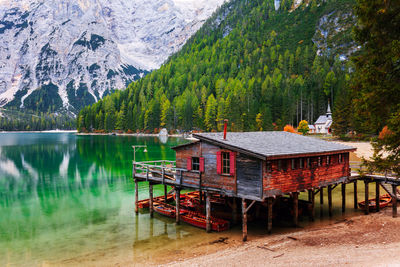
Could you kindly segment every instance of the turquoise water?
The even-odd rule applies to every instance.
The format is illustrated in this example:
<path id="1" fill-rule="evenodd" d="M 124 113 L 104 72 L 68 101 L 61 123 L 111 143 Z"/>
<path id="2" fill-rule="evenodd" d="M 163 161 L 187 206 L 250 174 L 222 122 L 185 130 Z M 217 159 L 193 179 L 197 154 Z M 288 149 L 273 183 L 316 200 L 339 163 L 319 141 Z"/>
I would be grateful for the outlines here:
<path id="1" fill-rule="evenodd" d="M 186 142 L 181 139 L 171 138 L 164 144 L 156 137 L 86 136 L 79 136 L 69 133 L 0 133 L 0 267 L 9 264 L 33 266 L 57 262 L 96 252 L 117 246 L 130 246 L 141 240 L 149 240 L 151 236 L 166 235 L 171 234 L 171 230 L 165 231 L 165 227 L 173 227 L 173 221 L 166 221 L 161 218 L 150 221 L 148 214 L 141 214 L 135 218 L 134 207 L 134 184 L 131 178 L 133 153 L 132 144 L 147 144 L 148 153 L 144 153 L 142 148 L 136 155 L 136 160 L 168 159 L 174 161 L 175 153 L 170 147 Z M 146 183 L 141 183 L 140 198 L 147 198 L 148 192 Z M 161 187 L 155 187 L 155 195 L 161 195 L 163 192 Z"/>

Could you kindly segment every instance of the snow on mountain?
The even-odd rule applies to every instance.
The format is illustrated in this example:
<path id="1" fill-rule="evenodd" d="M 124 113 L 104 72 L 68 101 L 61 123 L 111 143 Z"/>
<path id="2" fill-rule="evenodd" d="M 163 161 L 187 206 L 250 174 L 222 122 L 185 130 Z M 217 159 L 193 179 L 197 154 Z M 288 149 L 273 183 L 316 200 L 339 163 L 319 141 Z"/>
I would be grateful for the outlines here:
<path id="1" fill-rule="evenodd" d="M 102 0 L 0 0 L 0 107 L 5 105 L 44 111 L 54 111 L 62 108 L 74 112 L 86 105 L 97 101 L 112 90 L 125 87 L 128 83 L 141 77 L 151 70 L 157 68 L 173 53 L 179 50 L 188 38 L 199 29 L 204 22 L 225 0 L 132 0 L 128 1 Z"/>

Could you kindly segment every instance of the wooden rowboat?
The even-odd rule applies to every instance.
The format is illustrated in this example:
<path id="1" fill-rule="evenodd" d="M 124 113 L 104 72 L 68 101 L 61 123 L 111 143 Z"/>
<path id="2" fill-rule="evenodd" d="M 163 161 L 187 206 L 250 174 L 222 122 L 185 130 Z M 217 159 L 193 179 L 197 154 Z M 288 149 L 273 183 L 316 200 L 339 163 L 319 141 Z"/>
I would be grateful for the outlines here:
<path id="1" fill-rule="evenodd" d="M 379 201 L 379 206 L 380 208 L 384 208 L 384 207 L 388 206 L 392 199 L 390 196 L 391 195 L 382 195 L 384 196 L 380 196 Z M 369 199 L 369 210 L 372 211 L 376 210 L 376 198 L 372 199 Z M 365 201 L 362 201 L 358 203 L 358 204 L 360 208 L 365 210 Z"/>
<path id="2" fill-rule="evenodd" d="M 141 209 L 145 208 L 149 208 L 149 199 L 144 199 L 139 201 L 138 202 L 138 207 Z M 158 196 L 160 197 L 155 197 L 153 198 L 153 202 L 159 202 L 164 201 L 164 196 Z M 173 200 L 174 199 L 174 195 L 172 194 L 168 194 L 167 197 L 167 202 L 169 202 Z"/>
<path id="3" fill-rule="evenodd" d="M 190 211 L 189 211 L 185 214 L 181 215 L 181 220 L 187 223 L 200 228 L 206 229 L 206 216 L 198 212 Z M 229 229 L 229 222 L 225 220 L 213 217 L 211 217 L 210 220 L 211 226 L 211 230 L 219 232 L 224 231 Z"/>
<path id="4" fill-rule="evenodd" d="M 185 209 L 180 209 L 180 217 L 182 221 L 197 227 L 201 228 L 206 229 L 206 216 L 199 212 L 193 211 L 189 211 Z M 172 218 L 176 216 L 175 206 L 167 204 L 163 202 L 154 202 L 154 211 L 162 215 Z M 225 220 L 213 217 L 210 218 L 211 224 L 211 230 L 219 232 L 229 229 L 229 222 Z"/>
<path id="5" fill-rule="evenodd" d="M 176 214 L 176 210 L 175 206 L 167 204 L 163 202 L 155 202 L 154 205 L 154 211 L 160 214 L 171 218 L 175 218 Z M 187 211 L 183 209 L 179 211 L 181 215 L 186 214 L 187 212 Z"/>

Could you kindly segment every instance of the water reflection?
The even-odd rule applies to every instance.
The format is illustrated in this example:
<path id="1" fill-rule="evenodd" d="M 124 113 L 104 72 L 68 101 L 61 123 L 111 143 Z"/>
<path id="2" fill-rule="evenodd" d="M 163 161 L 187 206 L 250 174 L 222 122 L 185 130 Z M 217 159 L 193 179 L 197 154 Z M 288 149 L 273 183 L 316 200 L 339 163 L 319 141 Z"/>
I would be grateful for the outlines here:
<path id="1" fill-rule="evenodd" d="M 131 178 L 131 172 L 133 155 L 131 147 L 134 144 L 147 144 L 149 153 L 137 152 L 136 156 L 138 160 L 152 160 L 157 158 L 174 159 L 175 153 L 169 148 L 183 142 L 178 139 L 171 139 L 163 145 L 158 138 L 145 138 L 102 136 L 76 136 L 72 134 L 41 134 L 0 134 L 0 255 L 8 255 L 8 257 L 0 257 L 0 267 L 10 262 L 15 264 L 29 262 L 34 264 L 60 257 L 71 257 L 115 244 L 115 239 L 120 243 L 127 243 L 138 240 L 144 240 L 159 234 L 159 222 L 153 222 L 153 226 L 147 230 L 139 229 L 139 224 L 143 223 L 149 226 L 147 217 L 136 216 L 134 222 L 133 201 L 133 184 Z M 147 197 L 147 184 L 141 184 L 141 198 Z M 156 188 L 156 193 L 162 194 L 162 188 Z"/>

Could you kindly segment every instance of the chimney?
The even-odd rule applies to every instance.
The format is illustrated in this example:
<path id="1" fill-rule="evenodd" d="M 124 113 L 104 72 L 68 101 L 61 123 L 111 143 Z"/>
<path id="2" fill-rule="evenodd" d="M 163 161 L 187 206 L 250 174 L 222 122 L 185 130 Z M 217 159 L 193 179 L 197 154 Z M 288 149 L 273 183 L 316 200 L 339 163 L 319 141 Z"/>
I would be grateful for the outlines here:
<path id="1" fill-rule="evenodd" d="M 224 134 L 223 139 L 226 140 L 227 128 L 227 124 L 228 120 L 226 118 L 224 121 Z"/>

